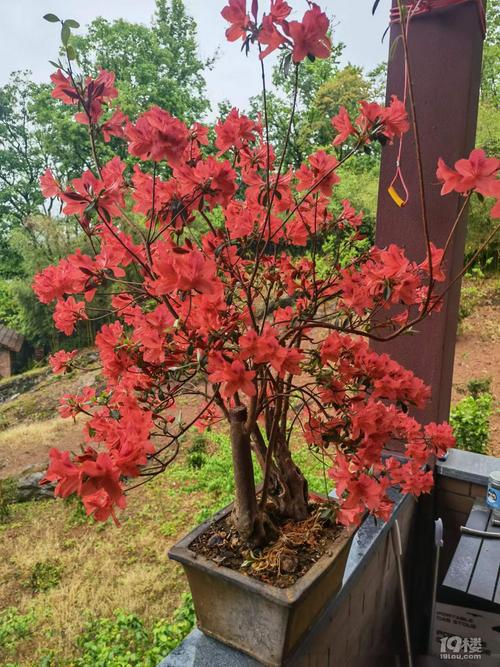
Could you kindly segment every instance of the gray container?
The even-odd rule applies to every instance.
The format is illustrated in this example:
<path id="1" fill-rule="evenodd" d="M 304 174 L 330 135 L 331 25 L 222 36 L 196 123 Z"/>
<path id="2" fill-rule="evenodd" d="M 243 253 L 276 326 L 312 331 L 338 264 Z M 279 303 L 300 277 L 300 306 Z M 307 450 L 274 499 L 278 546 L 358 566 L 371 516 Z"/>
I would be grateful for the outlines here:
<path id="1" fill-rule="evenodd" d="M 216 564 L 210 560 L 190 550 L 190 544 L 213 523 L 228 515 L 232 508 L 231 504 L 199 526 L 170 549 L 168 557 L 183 564 L 191 590 L 199 628 L 206 634 L 251 656 L 269 667 L 279 667 L 294 650 L 325 606 L 341 587 L 345 567 L 355 529 L 344 529 L 331 543 L 322 557 L 292 586 L 282 589 L 266 584 L 239 572 Z"/>

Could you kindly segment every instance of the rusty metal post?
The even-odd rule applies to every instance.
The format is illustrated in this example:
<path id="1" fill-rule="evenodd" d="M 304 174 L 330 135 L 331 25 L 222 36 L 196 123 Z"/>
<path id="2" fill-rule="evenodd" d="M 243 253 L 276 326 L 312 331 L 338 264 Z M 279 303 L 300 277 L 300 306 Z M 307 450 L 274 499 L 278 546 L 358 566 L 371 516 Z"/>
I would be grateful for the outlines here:
<path id="1" fill-rule="evenodd" d="M 426 200 L 429 215 L 430 237 L 437 247 L 443 247 L 460 207 L 460 196 L 455 194 L 442 198 L 435 174 L 438 158 L 442 156 L 449 165 L 468 154 L 474 145 L 480 84 L 483 36 L 477 3 L 471 1 L 413 18 L 410 23 L 408 44 L 411 73 L 415 95 L 416 117 L 420 133 Z M 457 281 L 446 297 L 442 310 L 417 326 L 418 333 L 375 346 L 379 351 L 385 351 L 432 386 L 432 399 L 427 408 L 415 415 L 422 422 L 446 420 L 449 414 L 461 282 Z M 409 132 L 404 139 L 401 166 L 411 196 L 407 205 L 399 210 L 387 192 L 396 170 L 397 145 L 385 147 L 382 159 L 378 201 L 376 244 L 381 247 L 394 243 L 404 247 L 409 257 L 419 263 L 426 256 L 419 201 L 419 185 L 413 136 Z M 431 494 L 420 499 L 410 548 L 411 560 L 410 614 L 412 631 L 412 643 L 415 654 L 425 653 L 432 606 L 432 533 L 434 514 L 434 498 Z M 391 26 L 391 45 L 396 49 L 388 67 L 387 96 L 395 94 L 403 98 L 405 69 L 400 23 Z M 463 268 L 465 237 L 467 220 L 464 216 L 448 252 L 446 270 L 449 277 L 455 275 Z M 398 8 L 398 0 L 393 0 L 393 7 Z"/>
<path id="2" fill-rule="evenodd" d="M 440 186 L 435 175 L 438 157 L 443 157 L 448 164 L 468 155 L 474 145 L 480 84 L 483 37 L 477 3 L 471 1 L 413 18 L 410 23 L 408 45 L 415 99 L 417 121 L 420 133 L 431 239 L 437 247 L 443 247 L 461 203 L 459 194 L 440 197 Z M 387 352 L 406 367 L 411 369 L 432 387 L 432 399 L 427 409 L 417 415 L 424 422 L 446 420 L 449 413 L 460 291 L 460 285 L 458 281 L 448 294 L 441 313 L 435 314 L 417 326 L 419 334 L 402 337 L 378 348 Z M 422 261 L 426 256 L 419 201 L 419 187 L 413 138 L 410 131 L 404 138 L 401 167 L 411 195 L 408 204 L 400 210 L 386 191 L 395 173 L 397 145 L 386 147 L 383 152 L 378 199 L 376 242 L 380 248 L 392 243 L 404 246 L 411 260 Z M 388 66 L 387 95 L 395 94 L 402 99 L 404 87 L 404 56 L 399 23 L 391 26 L 391 46 L 397 38 L 394 55 Z M 466 223 L 465 215 L 447 255 L 446 273 L 455 276 L 463 266 Z M 392 3 L 397 8 L 397 0 Z"/>

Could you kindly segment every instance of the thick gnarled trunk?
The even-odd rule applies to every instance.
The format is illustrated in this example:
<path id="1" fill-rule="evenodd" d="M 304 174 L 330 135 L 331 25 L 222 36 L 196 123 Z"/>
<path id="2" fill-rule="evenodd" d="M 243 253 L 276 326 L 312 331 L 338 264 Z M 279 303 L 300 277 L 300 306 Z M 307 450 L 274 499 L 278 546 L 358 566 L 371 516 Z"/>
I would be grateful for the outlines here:
<path id="1" fill-rule="evenodd" d="M 289 449 L 286 444 L 286 441 L 282 440 L 277 445 L 275 458 L 277 471 L 277 478 L 280 488 L 276 499 L 278 503 L 278 509 L 281 516 L 296 521 L 300 521 L 306 519 L 308 515 L 308 484 L 303 474 L 293 460 Z"/>
<path id="2" fill-rule="evenodd" d="M 263 470 L 269 465 L 268 477 L 263 499 L 259 507 L 257 500 L 252 458 L 252 447 L 250 435 L 247 426 L 247 407 L 238 405 L 230 411 L 230 431 L 235 487 L 235 499 L 232 517 L 233 523 L 240 537 L 244 542 L 256 546 L 262 546 L 277 534 L 267 511 L 280 518 L 301 521 L 308 517 L 308 485 L 304 476 L 293 460 L 285 437 L 278 437 L 273 452 L 267 449 L 258 428 L 252 430 L 253 443 L 257 458 Z"/>
<path id="3" fill-rule="evenodd" d="M 235 499 L 232 517 L 233 523 L 242 541 L 254 546 L 261 546 L 268 542 L 275 533 L 272 523 L 266 513 L 258 508 L 252 459 L 250 436 L 246 428 L 247 410 L 245 406 L 238 406 L 230 411 L 230 432 L 235 488 Z"/>

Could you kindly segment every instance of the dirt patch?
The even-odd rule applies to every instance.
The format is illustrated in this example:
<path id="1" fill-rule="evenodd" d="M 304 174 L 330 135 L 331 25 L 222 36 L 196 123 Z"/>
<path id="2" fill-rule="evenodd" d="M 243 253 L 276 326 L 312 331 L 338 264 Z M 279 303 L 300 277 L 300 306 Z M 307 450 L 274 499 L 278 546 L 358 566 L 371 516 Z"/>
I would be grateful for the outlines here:
<path id="1" fill-rule="evenodd" d="M 212 525 L 190 545 L 190 549 L 220 565 L 230 568 L 278 588 L 286 588 L 292 585 L 306 573 L 319 558 L 330 550 L 335 540 L 343 530 L 342 526 L 336 525 L 329 520 L 332 511 L 327 507 L 316 506 L 311 508 L 311 516 L 306 520 L 299 522 L 286 521 L 278 525 L 279 533 L 278 539 L 274 543 L 263 549 L 249 549 L 242 544 L 228 517 L 222 519 Z"/>
<path id="2" fill-rule="evenodd" d="M 20 424 L 5 431 L 0 431 L 0 479 L 15 477 L 27 472 L 33 472 L 46 469 L 48 460 L 48 454 L 51 448 L 67 449 L 71 451 L 78 451 L 80 444 L 84 441 L 82 420 L 74 421 L 70 419 L 55 418 L 49 420 L 27 424 Z"/>

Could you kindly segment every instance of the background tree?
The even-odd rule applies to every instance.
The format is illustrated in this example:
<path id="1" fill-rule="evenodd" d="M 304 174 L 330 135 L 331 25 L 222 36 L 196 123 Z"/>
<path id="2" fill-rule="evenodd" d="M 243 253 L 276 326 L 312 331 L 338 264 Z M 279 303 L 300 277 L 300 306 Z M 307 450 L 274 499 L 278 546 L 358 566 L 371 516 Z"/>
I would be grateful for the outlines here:
<path id="1" fill-rule="evenodd" d="M 0 90 L 0 274 L 2 296 L 0 307 L 0 320 L 21 330 L 36 345 L 55 337 L 51 321 L 33 302 L 30 285 L 35 272 L 85 243 L 80 232 L 77 236 L 72 221 L 58 219 L 60 208 L 52 199 L 44 200 L 40 192 L 39 178 L 48 166 L 60 180 L 66 181 L 76 177 L 91 165 L 88 157 L 91 153 L 87 128 L 73 121 L 75 108 L 64 105 L 51 96 L 51 85 L 32 82 L 29 72 L 15 72 Z M 214 59 L 202 60 L 198 54 L 196 22 L 187 14 L 183 0 L 156 0 L 156 11 L 150 27 L 121 20 L 111 22 L 99 17 L 90 24 L 84 35 L 71 37 L 83 68 L 91 74 L 102 68 L 115 70 L 119 96 L 116 102 L 133 119 L 143 110 L 156 104 L 189 123 L 204 116 L 209 109 L 203 73 L 213 65 Z M 98 139 L 99 151 L 105 161 L 116 153 L 131 161 L 119 141 L 112 137 L 109 145 Z"/>
<path id="2" fill-rule="evenodd" d="M 483 148 L 490 154 L 500 154 L 500 7 L 497 3 L 489 2 L 487 12 L 487 33 L 484 45 L 481 87 L 476 145 Z M 470 257 L 484 242 L 493 229 L 492 222 L 488 215 L 490 204 L 479 198 L 473 198 L 471 202 L 466 247 L 466 256 Z M 500 260 L 500 241 L 497 236 L 482 253 L 480 260 L 483 266 L 487 265 L 490 270 L 499 268 Z"/>
<path id="3" fill-rule="evenodd" d="M 152 105 L 160 105 L 174 115 L 189 123 L 204 116 L 210 107 L 206 94 L 204 72 L 212 67 L 215 58 L 201 60 L 198 51 L 196 22 L 186 11 L 183 0 L 156 0 L 156 10 L 151 27 L 128 22 L 122 19 L 111 22 L 99 17 L 92 22 L 84 36 L 75 36 L 72 41 L 78 53 L 81 66 L 87 72 L 95 74 L 99 67 L 115 72 L 119 94 L 118 103 L 123 112 L 133 117 L 137 116 L 139 109 L 143 110 Z"/>
<path id="4" fill-rule="evenodd" d="M 212 66 L 213 59 L 201 61 L 197 49 L 196 23 L 187 13 L 182 0 L 157 0 L 155 16 L 150 27 L 119 20 L 111 22 L 99 17 L 91 23 L 85 35 L 71 38 L 83 68 L 90 73 L 96 73 L 102 67 L 116 72 L 119 97 L 117 101 L 124 112 L 135 118 L 139 110 L 157 104 L 189 123 L 205 114 L 209 108 L 205 87 L 204 72 Z M 12 230 L 21 227 L 28 216 L 41 211 L 48 216 L 59 212 L 52 209 L 51 202 L 44 202 L 39 190 L 39 177 L 48 166 L 59 177 L 70 180 L 90 166 L 87 128 L 72 122 L 74 110 L 53 99 L 50 85 L 31 82 L 29 72 L 12 73 L 9 83 L 0 88 L 0 248 L 2 252 L 0 275 L 7 278 L 20 274 L 19 257 L 15 255 L 9 239 Z M 115 146 L 112 139 L 111 147 L 104 144 L 99 148 L 105 159 L 116 152 L 119 142 Z"/>

